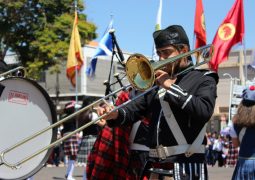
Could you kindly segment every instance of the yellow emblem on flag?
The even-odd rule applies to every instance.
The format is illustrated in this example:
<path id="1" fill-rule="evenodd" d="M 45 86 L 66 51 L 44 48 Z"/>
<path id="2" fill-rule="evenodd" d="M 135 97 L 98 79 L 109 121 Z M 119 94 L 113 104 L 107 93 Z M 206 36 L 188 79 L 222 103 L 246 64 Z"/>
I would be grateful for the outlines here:
<path id="1" fill-rule="evenodd" d="M 225 23 L 221 25 L 218 31 L 218 35 L 220 38 L 221 39 L 225 41 L 226 41 L 232 38 L 235 34 L 236 30 L 235 26 L 231 23 Z"/>

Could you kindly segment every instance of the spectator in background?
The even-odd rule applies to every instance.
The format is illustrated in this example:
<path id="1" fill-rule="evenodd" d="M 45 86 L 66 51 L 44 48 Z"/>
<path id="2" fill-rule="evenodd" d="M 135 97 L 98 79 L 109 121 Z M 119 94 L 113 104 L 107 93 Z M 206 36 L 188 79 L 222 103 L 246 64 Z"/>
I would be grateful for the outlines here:
<path id="1" fill-rule="evenodd" d="M 210 148 L 210 153 L 209 151 L 210 155 L 209 154 L 210 157 L 210 165 L 214 166 L 216 161 L 215 158 L 214 151 L 213 150 L 213 146 L 215 141 L 217 137 L 217 132 L 214 131 L 211 135 L 210 139 L 209 137 L 210 144 L 211 144 L 209 148 Z"/>
<path id="2" fill-rule="evenodd" d="M 228 148 L 228 150 L 226 160 L 226 167 L 235 167 L 237 161 L 238 155 L 238 148 L 233 145 L 232 139 L 230 135 L 227 135 L 226 137 L 228 144 L 227 142 Z"/>
<path id="3" fill-rule="evenodd" d="M 251 86 L 244 90 L 242 96 L 242 100 L 238 107 L 237 113 L 233 119 L 233 125 L 231 129 L 230 134 L 232 138 L 233 144 L 236 147 L 240 146 L 239 153 L 237 163 L 235 169 L 233 173 L 232 180 L 255 180 L 255 143 L 254 139 L 255 135 L 255 86 Z"/>
<path id="4" fill-rule="evenodd" d="M 217 160 L 218 162 L 218 167 L 222 167 L 224 165 L 223 152 L 224 145 L 225 141 L 224 140 L 224 136 L 218 135 L 218 137 L 219 138 L 215 139 L 213 147 L 214 161 L 214 165 L 216 162 Z"/>
<path id="5" fill-rule="evenodd" d="M 66 172 L 65 178 L 66 176 L 67 180 L 75 180 L 73 177 L 73 173 L 75 166 L 76 159 L 78 150 L 78 134 L 74 134 L 69 138 L 64 141 L 64 153 L 68 158 L 68 162 Z M 72 132 L 76 129 L 76 118 L 74 118 L 72 119 L 67 121 L 63 124 L 63 128 L 62 132 L 63 136 L 64 136 Z M 64 117 L 68 116 L 74 113 L 75 111 L 75 101 L 73 101 L 66 104 L 64 110 Z"/>
<path id="6" fill-rule="evenodd" d="M 53 159 L 52 160 L 54 165 L 58 167 L 60 163 L 60 158 L 61 144 L 58 145 L 53 148 L 52 157 Z M 57 134 L 57 139 L 60 139 L 61 137 L 61 131 L 60 133 L 59 128 Z"/>
<path id="7" fill-rule="evenodd" d="M 212 165 L 212 166 L 214 165 L 213 152 L 213 145 L 215 138 L 213 138 L 211 132 L 208 132 L 206 135 L 207 139 L 206 152 L 206 160 L 208 165 Z"/>

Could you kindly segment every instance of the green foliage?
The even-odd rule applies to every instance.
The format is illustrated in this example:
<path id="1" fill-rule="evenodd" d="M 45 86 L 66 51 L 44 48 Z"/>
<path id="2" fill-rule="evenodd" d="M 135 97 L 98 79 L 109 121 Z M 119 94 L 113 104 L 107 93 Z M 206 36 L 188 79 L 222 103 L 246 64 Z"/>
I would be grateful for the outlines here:
<path id="1" fill-rule="evenodd" d="M 12 0 L 0 0 L 0 60 L 3 60 L 7 50 L 11 50 L 17 54 L 23 66 L 28 67 L 28 76 L 37 79 L 39 76 L 39 72 L 57 64 L 62 61 L 66 61 L 72 29 L 74 17 L 74 0 L 18 0 L 20 1 Z M 86 20 L 86 15 L 81 13 L 84 10 L 83 1 L 78 1 L 78 5 L 77 9 L 79 16 L 79 29 L 82 45 L 96 38 L 96 26 Z"/>
<path id="2" fill-rule="evenodd" d="M 33 61 L 28 61 L 27 64 L 27 72 L 26 76 L 27 76 L 33 79 L 37 80 L 39 79 L 41 74 L 40 73 L 43 68 L 44 65 L 42 61 L 36 60 L 35 61 L 31 62 Z"/>

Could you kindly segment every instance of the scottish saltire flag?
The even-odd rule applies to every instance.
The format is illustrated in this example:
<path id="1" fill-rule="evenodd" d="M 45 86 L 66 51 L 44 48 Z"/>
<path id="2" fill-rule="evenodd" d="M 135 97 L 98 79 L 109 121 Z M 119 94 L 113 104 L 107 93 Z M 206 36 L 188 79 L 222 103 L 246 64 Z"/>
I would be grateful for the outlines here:
<path id="1" fill-rule="evenodd" d="M 161 23 L 162 9 L 162 0 L 159 0 L 159 5 L 157 15 L 156 23 L 155 27 L 155 31 L 160 30 L 161 28 Z M 153 48 L 152 59 L 154 60 L 158 60 L 159 58 L 156 52 L 155 45 L 156 44 L 153 44 Z"/>
<path id="2" fill-rule="evenodd" d="M 109 32 L 113 27 L 113 20 L 111 20 L 101 40 L 100 41 L 98 46 L 96 50 L 95 49 L 95 53 L 90 62 L 88 65 L 86 72 L 87 76 L 94 76 L 95 74 L 96 67 L 97 61 L 97 57 L 100 56 L 111 56 L 112 54 L 113 45 L 112 42 L 112 37 L 110 33 Z"/>

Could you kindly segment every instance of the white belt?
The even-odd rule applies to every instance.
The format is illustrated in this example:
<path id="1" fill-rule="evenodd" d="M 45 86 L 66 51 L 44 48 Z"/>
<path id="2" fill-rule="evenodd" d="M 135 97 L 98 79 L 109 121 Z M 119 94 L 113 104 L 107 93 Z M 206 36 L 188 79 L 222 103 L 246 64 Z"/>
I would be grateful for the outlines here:
<path id="1" fill-rule="evenodd" d="M 192 145 L 188 144 L 184 144 L 184 145 L 171 146 L 167 147 L 161 145 L 159 146 L 155 149 L 150 149 L 149 153 L 149 157 L 159 158 L 161 159 L 165 159 L 170 156 L 179 154 L 183 154 L 184 153 L 188 155 L 186 156 L 189 156 L 189 152 L 187 152 L 188 148 Z M 195 153 L 205 153 L 205 147 L 204 145 L 200 145 L 202 146 L 198 147 Z"/>
<path id="2" fill-rule="evenodd" d="M 146 146 L 141 144 L 134 143 L 130 145 L 130 149 L 133 150 L 147 151 L 151 150 L 150 149 L 150 148 Z"/>

